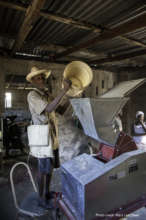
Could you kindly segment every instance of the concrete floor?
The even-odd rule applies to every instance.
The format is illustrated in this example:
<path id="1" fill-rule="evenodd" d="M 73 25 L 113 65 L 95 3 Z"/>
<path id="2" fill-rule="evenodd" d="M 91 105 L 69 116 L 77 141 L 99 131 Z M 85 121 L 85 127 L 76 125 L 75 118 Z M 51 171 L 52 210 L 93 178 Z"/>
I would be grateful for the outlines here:
<path id="1" fill-rule="evenodd" d="M 16 218 L 16 214 L 17 214 L 12 195 L 11 190 L 9 178 L 9 173 L 12 166 L 16 161 L 16 160 L 11 160 L 13 161 L 10 161 L 4 166 L 3 173 L 1 173 L 0 182 L 0 220 L 15 220 Z M 15 181 L 16 179 L 16 185 L 15 183 L 16 188 L 17 196 L 19 202 L 21 202 L 27 194 L 33 191 L 32 184 L 31 186 L 30 181 L 26 173 L 25 169 L 21 168 L 16 172 L 16 176 L 14 176 Z M 146 220 L 146 208 L 142 208 L 131 214 L 126 218 L 124 219 L 129 220 Z M 61 187 L 60 174 L 59 169 L 58 169 L 54 171 L 54 174 L 52 180 L 51 189 L 57 191 L 61 191 Z M 44 220 L 53 220 L 53 216 L 54 214 L 50 212 L 47 216 L 39 218 L 39 219 Z M 17 163 L 20 160 L 26 161 L 26 158 L 18 158 Z M 34 172 L 34 174 L 36 170 L 34 166 L 32 168 Z M 24 220 L 28 218 L 20 218 Z M 62 219 L 65 220 L 66 218 Z M 35 162 L 34 165 L 36 165 Z"/>

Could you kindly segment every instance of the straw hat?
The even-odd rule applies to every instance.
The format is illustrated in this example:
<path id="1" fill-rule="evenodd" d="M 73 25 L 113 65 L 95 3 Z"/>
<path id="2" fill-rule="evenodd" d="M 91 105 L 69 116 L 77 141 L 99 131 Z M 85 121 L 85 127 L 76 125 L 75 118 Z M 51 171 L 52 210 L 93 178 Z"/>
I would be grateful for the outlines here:
<path id="1" fill-rule="evenodd" d="M 32 83 L 32 79 L 33 77 L 38 75 L 42 73 L 44 74 L 46 79 L 50 76 L 51 73 L 52 72 L 45 69 L 38 69 L 38 68 L 34 66 L 31 68 L 31 72 L 26 76 L 26 80 Z"/>
<path id="2" fill-rule="evenodd" d="M 91 68 L 85 63 L 81 61 L 73 61 L 67 65 L 64 71 L 63 75 L 65 79 L 68 79 L 72 81 L 72 85 L 68 92 L 66 93 L 70 96 L 76 96 L 82 93 L 85 88 L 89 86 L 89 85 L 92 81 L 93 77 L 93 73 Z"/>

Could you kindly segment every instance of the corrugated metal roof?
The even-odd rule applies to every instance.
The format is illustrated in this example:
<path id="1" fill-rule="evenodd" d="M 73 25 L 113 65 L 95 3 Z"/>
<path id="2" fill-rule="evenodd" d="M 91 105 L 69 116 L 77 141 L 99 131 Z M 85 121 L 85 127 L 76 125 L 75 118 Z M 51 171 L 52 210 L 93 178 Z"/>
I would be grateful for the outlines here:
<path id="1" fill-rule="evenodd" d="M 138 40 L 143 43 L 146 44 L 146 28 L 142 28 L 140 29 L 135 31 L 129 34 L 126 34 L 125 37 L 128 37 L 133 39 Z"/>
<path id="2" fill-rule="evenodd" d="M 16 10 L 7 8 L 1 8 L 0 6 L 0 27 L 1 33 L 10 33 L 11 35 L 15 33 L 15 35 L 17 34 L 22 23 L 24 19 L 24 13 L 21 11 Z"/>
<path id="3" fill-rule="evenodd" d="M 144 6 L 145 2 L 144 0 L 129 0 L 125 1 L 121 0 L 93 0 L 92 2 L 89 0 L 77 0 L 71 1 L 66 0 L 64 1 L 58 0 L 60 1 L 56 0 L 51 4 L 49 5 L 48 10 L 49 11 L 56 12 L 54 13 L 59 14 L 66 15 L 67 17 L 71 17 L 78 20 L 84 21 L 88 21 L 88 23 L 92 23 L 98 25 L 111 26 L 117 24 L 121 21 L 135 16 L 140 13 L 140 12 L 145 10 Z"/>
<path id="4" fill-rule="evenodd" d="M 136 46 L 136 42 L 140 42 L 144 44 L 146 49 L 146 28 L 143 28 L 131 33 L 130 33 L 126 35 L 121 35 L 124 37 L 130 40 L 135 40 L 135 42 L 130 42 L 125 39 L 121 37 L 118 37 L 108 40 L 102 42 L 102 41 L 98 43 L 98 42 L 93 46 L 89 47 L 89 49 L 90 49 L 96 53 L 100 53 L 104 51 L 106 51 L 106 53 L 115 54 L 113 55 L 121 54 L 125 54 L 127 53 L 141 50 L 142 47 L 139 45 L 137 44 Z M 93 38 L 93 34 L 92 37 L 89 38 Z"/>
<path id="5" fill-rule="evenodd" d="M 49 21 L 43 18 L 40 18 L 28 37 L 27 40 L 33 41 L 41 41 L 45 43 L 52 43 L 64 45 L 68 46 L 69 45 L 73 45 L 77 43 L 78 39 L 83 38 L 87 34 L 91 32 L 81 29 L 81 30 L 69 25 L 54 21 Z"/>
<path id="6" fill-rule="evenodd" d="M 48 8 L 48 12 L 52 12 L 60 15 L 69 17 L 77 20 L 82 21 L 93 24 L 102 26 L 108 28 L 112 28 L 118 25 L 123 21 L 130 19 L 145 10 L 145 6 L 143 5 L 143 1 L 131 0 L 126 2 L 122 0 L 118 1 L 108 0 L 104 1 L 100 0 L 92 1 L 92 5 L 90 0 L 77 0 L 72 2 L 70 1 L 54 1 L 51 7 Z M 55 43 L 60 44 L 60 40 L 63 45 L 75 44 L 78 43 L 78 39 L 84 38 L 86 35 L 90 34 L 90 31 L 82 30 L 71 26 L 66 24 L 58 23 L 60 22 L 49 21 L 43 18 L 41 18 L 38 23 L 32 31 L 28 39 L 33 39 L 38 40 L 41 34 L 43 38 L 44 42 L 50 40 L 52 43 L 52 35 L 55 40 Z M 141 7 L 138 11 L 137 7 Z M 94 38 L 97 34 L 93 34 Z M 69 8 L 68 6 L 69 3 Z"/>
<path id="7" fill-rule="evenodd" d="M 78 21 L 96 25 L 98 27 L 105 29 L 112 29 L 140 15 L 146 11 L 146 5 L 145 0 L 125 0 L 127 1 L 119 0 L 79 0 L 63 0 L 47 0 L 43 8 L 43 12 L 47 13 L 52 13 L 60 16 L 64 16 L 68 17 Z M 40 16 L 34 25 L 32 29 L 27 37 L 26 41 L 30 41 L 34 42 L 33 47 L 38 46 L 37 42 L 48 43 L 65 46 L 70 46 L 72 47 L 88 40 L 94 38 L 100 34 L 94 33 L 91 31 L 82 29 L 56 21 L 46 19 Z M 9 35 L 17 36 L 24 19 L 25 13 L 24 11 L 20 11 L 0 6 L 0 29 L 2 35 L 8 34 Z M 101 42 L 89 47 L 88 49 L 94 52 L 99 53 L 111 54 L 116 55 L 125 54 L 134 51 L 138 51 L 142 48 L 137 45 L 131 44 L 121 38 L 117 37 L 107 41 Z M 131 33 L 125 35 L 124 37 L 130 38 L 134 40 L 138 40 L 144 44 L 146 44 L 146 28 L 142 28 Z M 31 0 L 11 0 L 5 2 L 8 2 L 18 4 L 26 8 L 31 2 Z"/>
<path id="8" fill-rule="evenodd" d="M 110 40 L 98 43 L 93 47 L 88 48 L 90 49 L 96 53 L 100 53 L 104 51 L 106 51 L 107 54 L 113 54 L 115 55 L 127 53 L 134 51 L 138 51 L 141 50 L 141 47 L 137 45 L 131 44 L 133 43 L 129 44 L 126 40 L 125 42 L 124 39 L 120 39 L 118 36 L 118 38 L 110 39 Z"/>

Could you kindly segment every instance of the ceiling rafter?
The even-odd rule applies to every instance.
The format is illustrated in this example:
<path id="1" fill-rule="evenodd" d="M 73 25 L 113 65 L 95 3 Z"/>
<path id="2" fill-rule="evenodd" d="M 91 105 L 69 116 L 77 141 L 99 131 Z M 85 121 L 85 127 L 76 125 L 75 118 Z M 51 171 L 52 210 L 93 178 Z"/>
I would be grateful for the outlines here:
<path id="1" fill-rule="evenodd" d="M 143 14 L 123 24 L 118 26 L 119 27 L 114 28 L 111 30 L 106 30 L 104 31 L 98 36 L 85 42 L 75 46 L 70 49 L 67 50 L 61 53 L 55 54 L 57 55 L 53 58 L 55 59 L 60 58 L 67 55 L 84 48 L 89 48 L 87 47 L 93 46 L 93 45 L 103 41 L 111 39 L 134 31 L 141 28 L 146 27 L 146 14 Z"/>
<path id="2" fill-rule="evenodd" d="M 21 26 L 17 37 L 12 50 L 12 53 L 16 52 L 17 49 L 20 49 L 24 42 L 24 41 L 33 27 L 33 25 L 37 19 L 38 19 L 40 15 L 39 14 L 40 9 L 42 8 L 45 2 L 45 0 L 33 0 L 31 5 L 29 5 L 29 7 L 27 9 L 25 14 L 25 18 L 22 25 Z"/>
<path id="3" fill-rule="evenodd" d="M 106 63 L 115 62 L 131 58 L 139 56 L 146 55 L 146 49 L 138 51 L 137 51 L 121 55 L 113 57 L 109 57 L 97 60 L 93 60 L 88 63 L 92 65 L 98 64 L 101 64 Z"/>
<path id="4" fill-rule="evenodd" d="M 73 19 L 71 18 L 61 16 L 51 13 L 41 12 L 40 10 L 39 15 L 41 16 L 48 20 L 51 20 L 66 24 L 71 25 L 73 25 L 75 27 L 86 30 L 92 31 L 96 33 L 98 33 L 102 31 L 101 28 L 96 27 L 96 25 L 89 24 L 85 22 L 81 22 Z M 16 4 L 5 2 L 0 0 L 0 6 L 7 7 L 13 9 L 20 10 L 25 12 L 28 9 L 23 6 L 18 5 Z"/>
<path id="5" fill-rule="evenodd" d="M 39 41 L 24 41 L 23 47 L 22 48 L 22 52 L 24 48 L 24 52 L 28 53 L 27 52 L 27 48 L 30 54 L 31 50 L 33 54 L 33 52 L 38 52 L 38 53 L 42 51 L 42 52 L 45 51 L 49 51 L 47 52 L 53 51 L 51 52 L 56 51 L 52 54 L 55 54 L 57 52 L 61 52 L 66 50 L 72 47 L 68 46 L 64 46 L 56 44 L 48 43 L 44 42 L 46 43 Z M 97 56 L 97 55 L 104 56 L 106 55 L 103 53 L 98 53 L 98 54 L 92 51 L 90 51 L 87 49 L 82 49 L 84 50 L 80 50 L 80 53 L 93 58 Z M 2 33 L 0 33 L 0 37 L 6 38 L 5 37 L 11 40 L 15 40 L 16 36 L 17 35 L 12 34 Z M 8 52 L 9 53 L 10 53 L 9 49 Z M 4 51 L 4 48 L 0 48 L 3 49 Z"/>
<path id="6" fill-rule="evenodd" d="M 97 27 L 94 25 L 87 23 L 78 21 L 71 18 L 60 16 L 56 15 L 52 13 L 48 13 L 40 12 L 40 15 L 45 18 L 49 20 L 51 20 L 66 24 L 71 25 L 80 29 L 88 30 L 96 33 L 100 33 L 102 30 L 102 29 Z"/>
<path id="7" fill-rule="evenodd" d="M 6 7 L 12 9 L 23 11 L 24 11 L 24 12 L 28 9 L 20 5 L 11 3 L 9 2 L 4 1 L 0 1 L 0 6 Z"/>
<path id="8" fill-rule="evenodd" d="M 71 25 L 78 28 L 82 29 L 89 30 L 96 33 L 100 33 L 104 30 L 104 26 L 102 30 L 101 28 L 95 26 L 95 25 L 84 23 L 86 22 L 81 22 L 74 20 L 74 19 L 61 16 L 56 15 L 52 13 L 48 13 L 42 12 L 40 10 L 39 14 L 46 19 L 55 21 L 66 24 Z M 19 5 L 7 2 L 0 0 L 0 6 L 7 7 L 13 9 L 20 10 L 26 12 L 27 8 L 24 7 Z M 128 44 L 142 47 L 146 48 L 146 44 L 142 43 L 139 41 L 122 36 L 118 36 L 123 40 L 125 40 Z M 105 31 L 111 31 L 109 30 L 105 29 L 107 30 Z"/>
<path id="9" fill-rule="evenodd" d="M 38 50 L 43 51 L 53 51 L 51 52 L 55 51 L 55 53 L 58 52 L 66 51 L 64 50 L 71 48 L 68 46 L 64 46 L 56 44 L 43 43 L 39 41 L 27 41 L 26 44 L 26 46 L 30 46 L 30 47 L 34 48 L 34 52 L 35 50 L 38 51 L 36 50 L 40 51 Z M 99 55 L 99 52 L 98 54 L 93 52 L 94 51 L 90 51 L 87 49 L 82 49 L 84 50 L 80 50 L 80 53 L 85 55 L 86 56 L 90 56 L 94 58 L 95 57 L 98 55 Z M 102 55 L 103 57 L 103 53 L 102 53 L 100 53 L 100 56 Z M 76 56 L 76 54 L 72 54 L 75 56 Z"/>
<path id="10" fill-rule="evenodd" d="M 122 36 L 119 37 L 127 42 L 127 43 L 132 44 L 136 46 L 140 46 L 141 47 L 146 48 L 146 44 L 143 43 L 137 40 L 129 38 L 128 36 L 128 38 L 123 36 Z"/>

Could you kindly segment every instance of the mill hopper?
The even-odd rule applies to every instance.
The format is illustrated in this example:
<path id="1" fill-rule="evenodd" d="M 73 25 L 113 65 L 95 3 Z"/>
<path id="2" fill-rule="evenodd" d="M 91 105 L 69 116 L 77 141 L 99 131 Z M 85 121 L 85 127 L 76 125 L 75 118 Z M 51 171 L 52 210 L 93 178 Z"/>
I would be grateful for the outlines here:
<path id="1" fill-rule="evenodd" d="M 91 137 L 98 141 L 99 142 L 106 143 L 111 145 L 114 146 L 116 142 L 119 135 L 119 133 L 115 133 L 113 125 L 114 125 L 114 121 L 115 117 L 128 100 L 128 98 L 99 98 L 95 99 L 87 98 L 81 98 L 77 99 L 71 99 L 71 103 L 73 107 L 75 113 L 79 119 L 86 135 Z"/>

